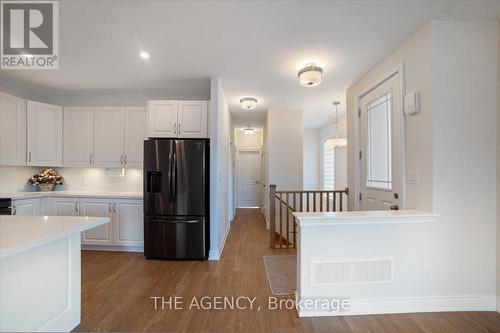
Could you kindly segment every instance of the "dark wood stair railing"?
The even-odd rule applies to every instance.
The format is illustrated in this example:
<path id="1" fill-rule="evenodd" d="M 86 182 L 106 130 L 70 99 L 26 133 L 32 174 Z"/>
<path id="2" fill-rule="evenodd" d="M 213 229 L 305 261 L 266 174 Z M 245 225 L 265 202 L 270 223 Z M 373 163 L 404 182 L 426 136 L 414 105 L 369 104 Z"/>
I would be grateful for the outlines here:
<path id="1" fill-rule="evenodd" d="M 312 190 L 290 191 L 276 191 L 276 185 L 269 185 L 269 199 L 270 237 L 270 247 L 274 249 L 279 248 L 296 248 L 296 221 L 292 214 L 295 212 L 331 212 L 344 211 L 344 207 L 343 200 L 349 193 L 348 187 L 343 190 Z"/>

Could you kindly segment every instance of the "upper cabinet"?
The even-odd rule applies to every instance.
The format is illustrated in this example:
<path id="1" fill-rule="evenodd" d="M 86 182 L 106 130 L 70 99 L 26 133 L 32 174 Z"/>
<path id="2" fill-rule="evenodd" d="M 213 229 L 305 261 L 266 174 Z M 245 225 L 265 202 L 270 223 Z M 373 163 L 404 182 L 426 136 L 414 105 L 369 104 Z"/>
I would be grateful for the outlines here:
<path id="1" fill-rule="evenodd" d="M 62 107 L 38 102 L 28 101 L 27 104 L 27 165 L 32 166 L 62 166 L 63 152 L 63 112 Z"/>
<path id="2" fill-rule="evenodd" d="M 93 166 L 94 113 L 94 107 L 64 107 L 64 122 L 63 135 L 64 139 L 63 146 L 63 167 L 89 167 Z"/>
<path id="3" fill-rule="evenodd" d="M 6 165 L 21 166 L 26 165 L 26 100 L 11 96 L 0 92 L 0 165 Z"/>
<path id="4" fill-rule="evenodd" d="M 96 107 L 94 114 L 94 148 L 95 160 L 94 165 L 98 167 L 117 167 L 125 165 L 124 157 L 125 121 L 125 107 Z"/>
<path id="5" fill-rule="evenodd" d="M 207 101 L 148 101 L 148 137 L 155 137 L 206 138 L 208 125 L 207 118 L 207 113 L 208 105 Z"/>
<path id="6" fill-rule="evenodd" d="M 177 137 L 177 117 L 178 101 L 148 101 L 148 109 L 147 113 L 148 121 L 148 137 Z"/>
<path id="7" fill-rule="evenodd" d="M 148 136 L 147 131 L 147 109 L 144 107 L 127 107 L 125 110 L 125 151 L 124 162 L 126 166 L 133 167 L 142 167 L 143 161 L 143 154 L 144 140 L 146 140 Z"/>
<path id="8" fill-rule="evenodd" d="M 180 101 L 178 105 L 178 137 L 183 138 L 207 138 L 207 113 L 208 103 L 205 101 Z"/>

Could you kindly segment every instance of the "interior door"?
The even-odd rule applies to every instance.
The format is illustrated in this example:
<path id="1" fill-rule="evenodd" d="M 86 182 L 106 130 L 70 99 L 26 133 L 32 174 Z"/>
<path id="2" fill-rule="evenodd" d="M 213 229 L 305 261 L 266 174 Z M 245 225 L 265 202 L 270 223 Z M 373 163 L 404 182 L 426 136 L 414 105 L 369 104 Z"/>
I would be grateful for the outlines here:
<path id="1" fill-rule="evenodd" d="M 142 167 L 143 163 L 143 148 L 144 142 L 147 138 L 147 113 L 146 108 L 140 107 L 127 107 L 125 114 L 125 153 L 124 162 L 127 167 Z"/>
<path id="2" fill-rule="evenodd" d="M 95 167 L 120 167 L 124 165 L 124 113 L 125 111 L 123 107 L 96 107 L 94 115 L 95 123 L 94 134 Z"/>
<path id="3" fill-rule="evenodd" d="M 360 157 L 361 173 L 360 196 L 361 210 L 377 210 L 398 209 L 400 202 L 402 168 L 401 153 L 401 119 L 402 115 L 401 104 L 400 74 L 395 74 L 360 99 L 360 109 L 361 148 Z"/>
<path id="4" fill-rule="evenodd" d="M 261 158 L 259 150 L 253 150 L 249 151 L 243 150 L 238 150 L 238 161 L 237 165 L 238 171 L 238 207 L 260 207 L 260 191 L 259 187 L 261 172 Z"/>

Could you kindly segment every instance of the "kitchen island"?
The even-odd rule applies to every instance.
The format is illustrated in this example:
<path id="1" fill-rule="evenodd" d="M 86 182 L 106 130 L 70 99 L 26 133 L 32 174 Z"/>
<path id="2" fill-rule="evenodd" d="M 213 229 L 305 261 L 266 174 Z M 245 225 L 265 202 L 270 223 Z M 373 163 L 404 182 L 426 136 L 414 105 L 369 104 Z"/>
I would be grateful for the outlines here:
<path id="1" fill-rule="evenodd" d="M 80 310 L 81 288 L 80 276 L 81 270 L 81 232 L 110 222 L 109 218 L 91 217 L 33 216 L 0 216 L 0 331 L 70 331 L 80 323 Z"/>

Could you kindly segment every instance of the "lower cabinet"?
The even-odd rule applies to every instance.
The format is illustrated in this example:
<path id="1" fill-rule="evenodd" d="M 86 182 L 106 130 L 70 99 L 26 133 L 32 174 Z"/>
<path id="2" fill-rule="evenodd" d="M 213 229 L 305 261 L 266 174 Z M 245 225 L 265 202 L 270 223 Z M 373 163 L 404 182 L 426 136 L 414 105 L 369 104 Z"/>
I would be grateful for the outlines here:
<path id="1" fill-rule="evenodd" d="M 12 215 L 40 215 L 41 211 L 41 199 L 39 198 L 34 198 L 30 199 L 16 199 L 12 201 Z"/>
<path id="2" fill-rule="evenodd" d="M 143 247 L 143 201 L 139 199 L 88 198 L 48 198 L 48 207 L 46 208 L 48 215 L 63 216 L 77 216 L 106 217 L 110 217 L 110 223 L 85 231 L 82 235 L 82 245 L 101 246 L 111 246 L 115 249 L 130 247 Z"/>

